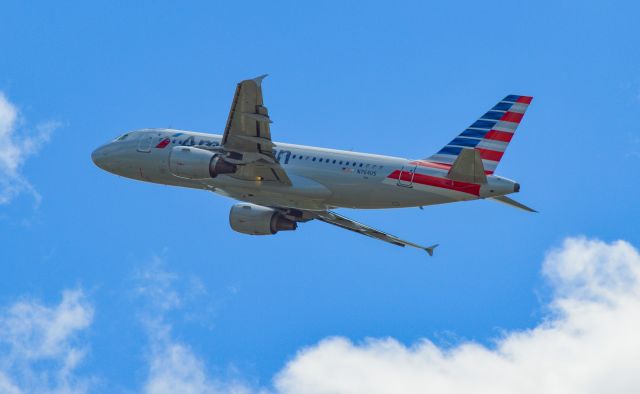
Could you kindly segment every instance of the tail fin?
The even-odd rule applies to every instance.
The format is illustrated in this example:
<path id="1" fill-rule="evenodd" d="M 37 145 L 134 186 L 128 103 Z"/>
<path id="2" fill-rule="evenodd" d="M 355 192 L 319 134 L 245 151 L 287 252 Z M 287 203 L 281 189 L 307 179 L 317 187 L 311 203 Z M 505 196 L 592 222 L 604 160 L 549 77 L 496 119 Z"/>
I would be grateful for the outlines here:
<path id="1" fill-rule="evenodd" d="M 450 165 L 455 162 L 463 148 L 473 148 L 479 151 L 486 174 L 492 174 L 495 170 L 515 132 L 527 109 L 533 98 L 529 96 L 508 95 L 457 137 L 435 154 L 425 160 Z"/>

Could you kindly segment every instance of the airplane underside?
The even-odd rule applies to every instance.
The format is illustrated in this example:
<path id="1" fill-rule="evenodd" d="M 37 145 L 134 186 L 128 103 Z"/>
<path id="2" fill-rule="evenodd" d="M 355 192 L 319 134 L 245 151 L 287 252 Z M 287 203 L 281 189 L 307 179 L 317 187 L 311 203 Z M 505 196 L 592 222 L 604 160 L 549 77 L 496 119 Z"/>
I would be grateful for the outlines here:
<path id="1" fill-rule="evenodd" d="M 309 210 L 323 210 L 339 208 L 366 209 L 378 209 L 403 208 L 425 206 L 477 199 L 477 197 L 449 191 L 432 188 L 418 192 L 410 189 L 400 190 L 396 186 L 382 187 L 369 193 L 363 193 L 357 189 L 347 191 L 343 190 L 339 193 L 332 193 L 325 198 L 317 198 L 293 195 L 287 191 L 265 190 L 259 187 L 215 187 L 212 191 L 224 196 L 264 206 L 293 208 Z"/>

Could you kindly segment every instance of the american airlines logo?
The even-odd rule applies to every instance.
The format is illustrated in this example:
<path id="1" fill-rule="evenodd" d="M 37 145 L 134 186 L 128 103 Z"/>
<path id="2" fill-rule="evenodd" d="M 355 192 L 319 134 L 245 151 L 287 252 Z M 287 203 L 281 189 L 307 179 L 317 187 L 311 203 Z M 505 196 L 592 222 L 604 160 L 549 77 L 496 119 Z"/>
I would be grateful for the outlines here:
<path id="1" fill-rule="evenodd" d="M 164 148 L 168 145 L 169 145 L 171 141 L 170 138 L 165 138 L 159 142 L 156 146 L 155 148 L 163 149 Z"/>
<path id="2" fill-rule="evenodd" d="M 193 136 L 189 136 L 183 140 L 178 138 L 184 133 L 177 133 L 172 136 L 163 139 L 154 147 L 158 149 L 163 149 L 167 147 L 171 143 L 173 137 L 173 141 L 176 145 L 183 146 L 197 146 L 201 145 L 210 147 L 215 146 L 219 146 L 219 142 L 213 139 L 207 138 L 202 138 L 198 140 Z"/>

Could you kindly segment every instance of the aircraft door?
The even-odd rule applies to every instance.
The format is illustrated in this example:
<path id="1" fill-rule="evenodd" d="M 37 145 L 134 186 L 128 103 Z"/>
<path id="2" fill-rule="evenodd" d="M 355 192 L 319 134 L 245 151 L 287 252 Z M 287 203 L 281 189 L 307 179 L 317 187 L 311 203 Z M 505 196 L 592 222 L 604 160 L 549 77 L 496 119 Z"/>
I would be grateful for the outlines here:
<path id="1" fill-rule="evenodd" d="M 150 152 L 153 136 L 149 135 L 142 135 L 140 139 L 138 144 L 137 151 L 146 153 Z"/>
<path id="2" fill-rule="evenodd" d="M 400 171 L 398 179 L 397 185 L 403 187 L 412 187 L 414 177 L 417 166 L 403 166 Z"/>

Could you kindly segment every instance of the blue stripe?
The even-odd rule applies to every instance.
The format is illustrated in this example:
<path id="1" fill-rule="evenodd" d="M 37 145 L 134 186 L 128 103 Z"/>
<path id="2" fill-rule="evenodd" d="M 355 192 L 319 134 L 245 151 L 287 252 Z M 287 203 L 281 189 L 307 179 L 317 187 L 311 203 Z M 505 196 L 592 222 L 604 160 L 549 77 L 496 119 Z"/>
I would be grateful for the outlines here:
<path id="1" fill-rule="evenodd" d="M 513 104 L 511 103 L 504 102 L 500 102 L 492 108 L 492 110 L 496 110 L 507 111 L 511 108 Z"/>
<path id="2" fill-rule="evenodd" d="M 498 122 L 493 121 L 477 120 L 474 124 L 469 127 L 471 128 L 490 129 Z"/>
<path id="3" fill-rule="evenodd" d="M 463 138 L 460 137 L 456 138 L 447 145 L 455 145 L 469 147 L 474 147 L 481 141 L 477 139 L 467 138 Z"/>
<path id="4" fill-rule="evenodd" d="M 504 114 L 503 112 L 493 111 L 489 111 L 480 118 L 482 119 L 486 119 L 499 120 Z"/>
<path id="5" fill-rule="evenodd" d="M 502 100 L 505 101 L 509 101 L 514 102 L 518 100 L 521 96 L 515 95 L 509 95 Z"/>
<path id="6" fill-rule="evenodd" d="M 480 130 L 468 129 L 459 135 L 462 137 L 462 136 L 467 137 L 482 138 L 486 135 L 488 131 L 486 130 Z"/>
<path id="7" fill-rule="evenodd" d="M 455 147 L 445 146 L 445 147 L 441 149 L 438 153 L 439 154 L 448 154 L 457 156 L 460 152 L 463 149 L 460 147 Z"/>

